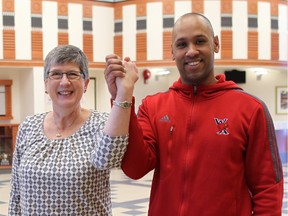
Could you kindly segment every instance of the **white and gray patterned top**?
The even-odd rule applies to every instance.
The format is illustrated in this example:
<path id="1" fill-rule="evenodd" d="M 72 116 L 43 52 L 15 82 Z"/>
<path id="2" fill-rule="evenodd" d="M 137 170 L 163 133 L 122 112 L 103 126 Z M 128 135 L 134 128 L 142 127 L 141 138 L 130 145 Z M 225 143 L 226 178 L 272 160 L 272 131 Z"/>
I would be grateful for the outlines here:
<path id="1" fill-rule="evenodd" d="M 108 117 L 108 113 L 100 113 L 96 111 L 92 111 L 91 115 L 82 127 L 72 135 L 66 138 L 60 139 L 49 139 L 44 135 L 43 128 L 43 122 L 47 113 L 38 114 L 26 118 L 24 122 L 20 125 L 16 141 L 16 148 L 14 154 L 11 184 L 11 188 L 9 208 L 9 215 L 37 215 L 46 216 L 58 215 L 105 216 L 112 215 L 111 204 L 109 176 L 110 178 L 110 168 L 119 167 L 120 165 L 128 143 L 128 135 L 115 137 L 110 137 L 102 133 L 104 124 Z"/>

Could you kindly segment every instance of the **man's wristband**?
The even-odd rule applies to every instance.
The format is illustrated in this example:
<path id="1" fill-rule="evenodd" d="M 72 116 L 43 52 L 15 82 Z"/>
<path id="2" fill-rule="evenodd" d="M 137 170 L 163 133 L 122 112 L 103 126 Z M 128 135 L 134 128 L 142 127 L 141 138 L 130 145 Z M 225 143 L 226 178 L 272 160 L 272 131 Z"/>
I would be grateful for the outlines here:
<path id="1" fill-rule="evenodd" d="M 132 102 L 124 101 L 120 101 L 122 102 L 114 100 L 113 101 L 113 105 L 123 108 L 126 108 L 124 109 L 128 108 L 132 106 Z"/>

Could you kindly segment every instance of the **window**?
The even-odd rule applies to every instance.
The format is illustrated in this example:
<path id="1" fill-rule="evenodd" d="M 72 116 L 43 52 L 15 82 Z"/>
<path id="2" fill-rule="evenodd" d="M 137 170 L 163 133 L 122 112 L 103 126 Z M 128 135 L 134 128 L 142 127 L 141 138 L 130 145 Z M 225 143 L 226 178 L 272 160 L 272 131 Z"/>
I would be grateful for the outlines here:
<path id="1" fill-rule="evenodd" d="M 12 80 L 0 80 L 0 120 L 8 120 L 13 119 L 12 112 L 12 107 L 11 92 Z"/>
<path id="2" fill-rule="evenodd" d="M 6 101 L 5 97 L 6 99 L 5 91 L 5 87 L 4 85 L 0 85 L 0 116 L 2 116 L 6 115 L 6 102 L 4 101 Z"/>

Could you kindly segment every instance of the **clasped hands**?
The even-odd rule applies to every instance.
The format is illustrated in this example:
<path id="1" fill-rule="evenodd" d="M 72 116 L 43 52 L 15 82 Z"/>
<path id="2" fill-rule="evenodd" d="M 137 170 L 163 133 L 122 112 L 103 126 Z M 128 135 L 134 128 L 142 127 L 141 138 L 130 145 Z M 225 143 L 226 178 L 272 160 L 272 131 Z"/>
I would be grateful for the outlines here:
<path id="1" fill-rule="evenodd" d="M 111 95 L 111 98 L 114 99 L 120 94 L 126 95 L 127 94 L 133 94 L 134 86 L 137 81 L 139 77 L 138 68 L 137 68 L 135 63 L 131 61 L 130 57 L 125 57 L 123 61 L 119 56 L 115 54 L 111 54 L 106 56 L 105 61 L 106 59 L 106 67 L 104 71 L 105 79 L 108 86 L 108 89 Z"/>

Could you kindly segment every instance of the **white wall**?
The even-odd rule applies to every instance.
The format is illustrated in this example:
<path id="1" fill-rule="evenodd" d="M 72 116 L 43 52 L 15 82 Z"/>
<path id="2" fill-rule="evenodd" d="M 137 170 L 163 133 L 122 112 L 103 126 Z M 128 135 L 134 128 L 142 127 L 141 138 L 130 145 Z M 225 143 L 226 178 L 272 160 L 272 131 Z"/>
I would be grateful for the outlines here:
<path id="1" fill-rule="evenodd" d="M 51 105 L 49 102 L 45 93 L 42 69 L 42 67 L 31 69 L 20 69 L 10 68 L 6 69 L 0 68 L 0 79 L 13 79 L 12 92 L 12 111 L 14 119 L 10 121 L 1 121 L 1 123 L 19 123 L 24 120 L 25 116 L 37 113 L 51 110 Z M 257 80 L 256 74 L 252 68 L 233 68 L 246 71 L 246 84 L 239 84 L 244 90 L 262 99 L 266 104 L 276 125 L 276 128 L 284 122 L 288 122 L 287 115 L 282 115 L 276 114 L 275 106 L 276 100 L 276 86 L 283 86 L 287 85 L 287 71 L 284 69 L 269 69 L 267 74 L 262 76 L 261 80 Z M 145 85 L 142 74 L 143 68 L 139 68 L 139 79 L 134 90 L 134 94 L 136 101 L 136 112 L 141 103 L 142 99 L 148 95 L 151 95 L 161 91 L 165 91 L 179 78 L 179 74 L 176 68 L 170 68 L 172 74 L 156 78 L 158 77 L 152 73 L 150 78 Z M 90 69 L 90 77 L 96 77 L 96 98 L 97 110 L 110 112 L 110 95 L 107 88 L 103 73 L 103 70 Z M 215 74 L 223 73 L 226 69 L 218 67 L 215 70 Z M 84 96 L 84 101 L 89 101 L 89 94 Z M 91 108 L 84 103 L 83 107 Z"/>
<path id="2" fill-rule="evenodd" d="M 32 72 L 33 76 L 33 84 L 35 84 L 32 87 L 31 99 L 33 96 L 33 101 L 36 101 L 32 104 L 34 104 L 34 113 L 39 113 L 44 112 L 45 108 L 45 92 L 44 75 L 44 68 L 42 67 L 35 67 Z"/>
<path id="3" fill-rule="evenodd" d="M 12 98 L 13 103 L 16 102 L 20 105 L 12 108 L 16 108 L 19 112 L 19 119 L 13 119 L 18 123 L 22 121 L 23 121 L 25 117 L 29 115 L 33 115 L 35 112 L 35 108 L 34 110 L 35 103 L 40 103 L 36 100 L 34 100 L 34 94 L 35 94 L 34 90 L 37 90 L 33 87 L 38 84 L 37 83 L 42 81 L 43 80 L 38 80 L 38 82 L 34 83 L 33 70 L 31 69 L 19 70 L 18 68 L 19 72 L 19 77 L 18 75 L 17 80 L 18 86 L 13 80 L 13 86 L 12 90 L 16 95 L 17 96 Z M 17 92 L 14 91 L 15 87 L 17 90 Z M 41 89 L 37 89 L 38 93 Z M 40 112 L 40 110 L 37 111 Z"/>
<path id="4" fill-rule="evenodd" d="M 237 69 L 246 71 L 246 84 L 237 84 L 247 92 L 263 100 L 266 104 L 269 110 L 273 120 L 276 128 L 283 127 L 283 122 L 286 123 L 284 127 L 288 127 L 288 116 L 286 115 L 276 114 L 276 86 L 288 86 L 288 79 L 287 70 L 284 68 L 280 69 L 270 68 L 266 68 L 268 73 L 262 76 L 260 80 L 258 80 L 254 68 L 250 68 L 236 67 L 231 68 L 215 67 L 215 74 L 224 73 L 225 70 Z M 168 90 L 169 86 L 180 77 L 176 67 L 174 68 L 170 68 L 172 74 L 165 76 L 161 77 L 157 80 L 153 72 L 151 77 L 148 81 L 148 84 L 144 84 L 142 74 L 143 68 L 139 70 L 140 74 L 140 78 L 136 85 L 135 91 L 136 103 L 136 109 L 140 105 L 143 98 L 148 95 L 154 94 L 160 91 L 164 91 Z"/>
<path id="5" fill-rule="evenodd" d="M 96 79 L 96 98 L 97 110 L 104 112 L 104 111 L 109 112 L 110 110 L 110 95 L 108 90 L 106 86 L 106 82 L 104 78 L 104 70 L 91 70 L 90 72 L 89 70 L 90 76 L 91 77 L 95 77 Z M 86 98 L 86 100 L 88 99 L 90 98 Z"/>
<path id="6" fill-rule="evenodd" d="M 282 86 L 287 85 L 287 72 L 283 71 L 275 70 L 270 70 L 266 75 L 262 75 L 261 79 L 257 81 L 257 77 L 254 71 L 250 70 L 246 70 L 246 74 L 247 83 L 239 85 L 246 91 L 257 96 L 265 102 L 274 120 L 275 121 L 279 121 L 283 120 L 284 115 L 277 115 L 276 112 L 276 86 Z"/>
<path id="7" fill-rule="evenodd" d="M 145 68 L 139 68 L 139 79 L 136 84 L 134 91 L 136 110 L 138 110 L 138 108 L 142 101 L 147 95 L 151 95 L 156 93 L 159 92 L 167 91 L 170 85 L 169 79 L 170 77 L 170 75 L 163 76 L 159 76 L 157 77 L 152 71 L 151 73 L 151 77 L 147 80 L 146 84 L 144 83 L 143 74 L 144 73 L 142 73 Z"/>
<path id="8" fill-rule="evenodd" d="M 276 114 L 276 86 L 288 86 L 288 77 L 286 68 L 266 68 L 267 74 L 261 76 L 261 78 L 257 78 L 257 76 L 255 72 L 255 68 L 249 67 L 243 67 L 233 67 L 235 69 L 242 70 L 246 71 L 246 84 L 237 84 L 245 91 L 263 100 L 267 107 L 270 113 L 275 125 L 276 129 L 284 128 L 288 128 L 288 115 Z M 226 70 L 223 68 L 218 68 L 215 73 L 222 73 Z"/>

